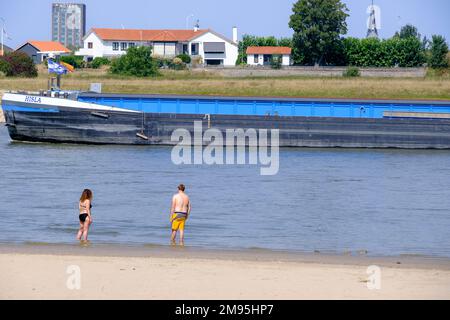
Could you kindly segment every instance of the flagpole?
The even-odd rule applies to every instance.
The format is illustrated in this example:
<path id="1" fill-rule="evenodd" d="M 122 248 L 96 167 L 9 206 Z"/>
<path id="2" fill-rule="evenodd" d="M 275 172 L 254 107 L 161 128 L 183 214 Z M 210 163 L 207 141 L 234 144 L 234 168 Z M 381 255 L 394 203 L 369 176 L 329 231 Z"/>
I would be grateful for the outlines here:
<path id="1" fill-rule="evenodd" d="M 4 54 L 4 31 L 5 33 L 4 29 L 5 21 L 4 19 L 0 17 L 0 18 L 2 21 L 1 39 L 1 49 L 0 53 L 2 57 Z"/>
<path id="2" fill-rule="evenodd" d="M 3 45 L 4 39 L 4 28 L 2 24 L 1 37 L 1 49 L 0 53 L 1 53 L 0 55 L 3 56 L 4 54 L 4 43 Z"/>

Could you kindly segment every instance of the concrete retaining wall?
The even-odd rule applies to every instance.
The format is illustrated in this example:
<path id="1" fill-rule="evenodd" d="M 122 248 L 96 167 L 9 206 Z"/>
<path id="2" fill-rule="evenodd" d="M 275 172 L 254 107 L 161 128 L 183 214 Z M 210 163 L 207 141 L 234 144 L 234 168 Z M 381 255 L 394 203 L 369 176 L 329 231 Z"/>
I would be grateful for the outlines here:
<path id="1" fill-rule="evenodd" d="M 341 77 L 343 76 L 343 72 L 348 68 L 345 67 L 284 67 L 278 70 L 272 69 L 269 67 L 244 67 L 222 68 L 217 68 L 195 69 L 193 70 L 206 70 L 215 73 L 224 77 L 275 77 L 298 76 L 318 76 Z M 390 77 L 399 78 L 403 77 L 414 78 L 421 78 L 426 76 L 426 68 L 360 68 L 361 77 Z"/>

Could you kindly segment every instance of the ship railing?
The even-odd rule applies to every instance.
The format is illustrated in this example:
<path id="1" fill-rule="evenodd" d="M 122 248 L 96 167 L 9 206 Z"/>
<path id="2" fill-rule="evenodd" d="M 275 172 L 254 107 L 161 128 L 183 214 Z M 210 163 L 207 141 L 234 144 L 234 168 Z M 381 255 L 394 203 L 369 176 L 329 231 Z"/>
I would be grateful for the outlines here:
<path id="1" fill-rule="evenodd" d="M 31 96 L 37 96 L 48 97 L 65 99 L 76 100 L 78 99 L 79 91 L 69 91 L 49 90 L 31 91 L 15 90 L 9 90 L 8 93 L 17 94 L 19 94 Z"/>

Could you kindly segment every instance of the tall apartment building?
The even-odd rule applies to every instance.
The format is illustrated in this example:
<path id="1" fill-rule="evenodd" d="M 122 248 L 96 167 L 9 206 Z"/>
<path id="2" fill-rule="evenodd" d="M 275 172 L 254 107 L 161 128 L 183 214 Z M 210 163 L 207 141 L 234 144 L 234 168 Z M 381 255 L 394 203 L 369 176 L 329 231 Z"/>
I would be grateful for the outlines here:
<path id="1" fill-rule="evenodd" d="M 86 32 L 86 4 L 68 3 L 52 3 L 52 41 L 56 41 L 61 43 L 65 46 L 73 49 L 82 47 L 83 43 L 83 38 Z"/>

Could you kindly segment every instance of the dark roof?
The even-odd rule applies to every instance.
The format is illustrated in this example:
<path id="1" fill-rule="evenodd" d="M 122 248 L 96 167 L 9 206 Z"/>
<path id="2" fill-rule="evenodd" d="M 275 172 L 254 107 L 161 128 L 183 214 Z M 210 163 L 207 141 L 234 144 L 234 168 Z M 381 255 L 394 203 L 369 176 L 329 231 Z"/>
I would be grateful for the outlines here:
<path id="1" fill-rule="evenodd" d="M 11 52 L 14 51 L 12 48 L 6 45 L 3 45 L 3 49 L 5 53 Z M 1 51 L 1 47 L 0 49 Z"/>

